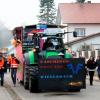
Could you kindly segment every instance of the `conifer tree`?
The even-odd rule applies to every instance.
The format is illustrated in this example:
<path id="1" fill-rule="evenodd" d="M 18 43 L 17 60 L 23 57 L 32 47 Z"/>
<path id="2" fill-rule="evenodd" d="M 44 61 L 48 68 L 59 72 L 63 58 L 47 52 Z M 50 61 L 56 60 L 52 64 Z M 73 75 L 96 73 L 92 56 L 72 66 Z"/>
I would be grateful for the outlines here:
<path id="1" fill-rule="evenodd" d="M 75 0 L 79 3 L 84 3 L 86 1 L 84 0 Z"/>
<path id="2" fill-rule="evenodd" d="M 54 24 L 56 19 L 56 11 L 55 7 L 54 0 L 40 0 L 40 15 L 38 16 L 39 20 L 39 21 L 43 21 L 47 23 L 48 24 Z"/>

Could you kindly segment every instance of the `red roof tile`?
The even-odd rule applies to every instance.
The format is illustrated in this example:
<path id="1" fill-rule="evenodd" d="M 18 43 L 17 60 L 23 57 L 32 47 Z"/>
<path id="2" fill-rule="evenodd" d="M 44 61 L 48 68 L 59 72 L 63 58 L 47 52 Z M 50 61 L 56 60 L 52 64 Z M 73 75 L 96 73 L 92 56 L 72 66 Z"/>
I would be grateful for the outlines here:
<path id="1" fill-rule="evenodd" d="M 100 23 L 100 3 L 86 3 L 82 4 L 76 3 L 60 3 L 59 6 L 60 16 L 61 14 L 61 19 L 64 25 L 65 22 L 66 23 Z"/>

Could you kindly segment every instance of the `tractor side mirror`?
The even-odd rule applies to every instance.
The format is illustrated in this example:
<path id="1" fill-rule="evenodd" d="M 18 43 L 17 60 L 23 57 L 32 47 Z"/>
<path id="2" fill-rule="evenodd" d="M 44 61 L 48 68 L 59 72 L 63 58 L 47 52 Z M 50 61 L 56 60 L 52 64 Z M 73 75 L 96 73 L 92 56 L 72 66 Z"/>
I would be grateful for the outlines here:
<path id="1" fill-rule="evenodd" d="M 73 37 L 77 37 L 77 32 L 75 30 L 73 33 Z"/>

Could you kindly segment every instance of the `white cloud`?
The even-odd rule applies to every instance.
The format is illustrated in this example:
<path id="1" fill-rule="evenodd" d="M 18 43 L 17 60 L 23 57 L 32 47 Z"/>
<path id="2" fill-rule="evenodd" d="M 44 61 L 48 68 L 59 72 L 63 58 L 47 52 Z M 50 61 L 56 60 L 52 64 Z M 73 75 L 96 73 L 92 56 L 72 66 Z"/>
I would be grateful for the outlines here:
<path id="1" fill-rule="evenodd" d="M 38 19 L 37 21 L 37 16 L 39 12 L 39 0 L 0 0 L 0 21 L 2 21 L 7 27 L 11 29 L 17 26 L 19 26 L 25 24 L 32 24 L 37 23 Z M 69 2 L 74 2 L 77 0 L 55 0 L 56 6 L 57 8 L 58 4 L 58 3 Z M 100 0 L 90 0 L 93 2 L 100 2 Z"/>
<path id="2" fill-rule="evenodd" d="M 13 26 L 15 27 L 16 25 L 27 24 L 29 23 L 30 24 L 37 22 L 37 18 L 36 15 L 38 15 L 39 10 L 38 5 L 39 7 L 39 2 L 36 0 L 0 0 L 0 20 L 7 26 L 12 28 Z"/>

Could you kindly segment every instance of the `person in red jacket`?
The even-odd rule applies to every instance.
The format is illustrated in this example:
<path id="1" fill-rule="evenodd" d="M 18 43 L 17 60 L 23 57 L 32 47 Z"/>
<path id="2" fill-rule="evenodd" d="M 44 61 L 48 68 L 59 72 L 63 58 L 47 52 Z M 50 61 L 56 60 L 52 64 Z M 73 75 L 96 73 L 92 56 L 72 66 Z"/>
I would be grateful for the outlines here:
<path id="1" fill-rule="evenodd" d="M 4 59 L 1 53 L 0 54 L 0 72 L 1 82 L 1 86 L 5 85 L 4 84 Z"/>
<path id="2" fill-rule="evenodd" d="M 15 54 L 11 54 L 11 76 L 14 86 L 16 86 L 16 75 L 19 62 L 18 59 L 13 55 Z"/>
<path id="3" fill-rule="evenodd" d="M 11 61 L 11 55 L 8 55 L 7 58 L 7 63 L 9 71 L 10 73 L 10 69 Z"/>

